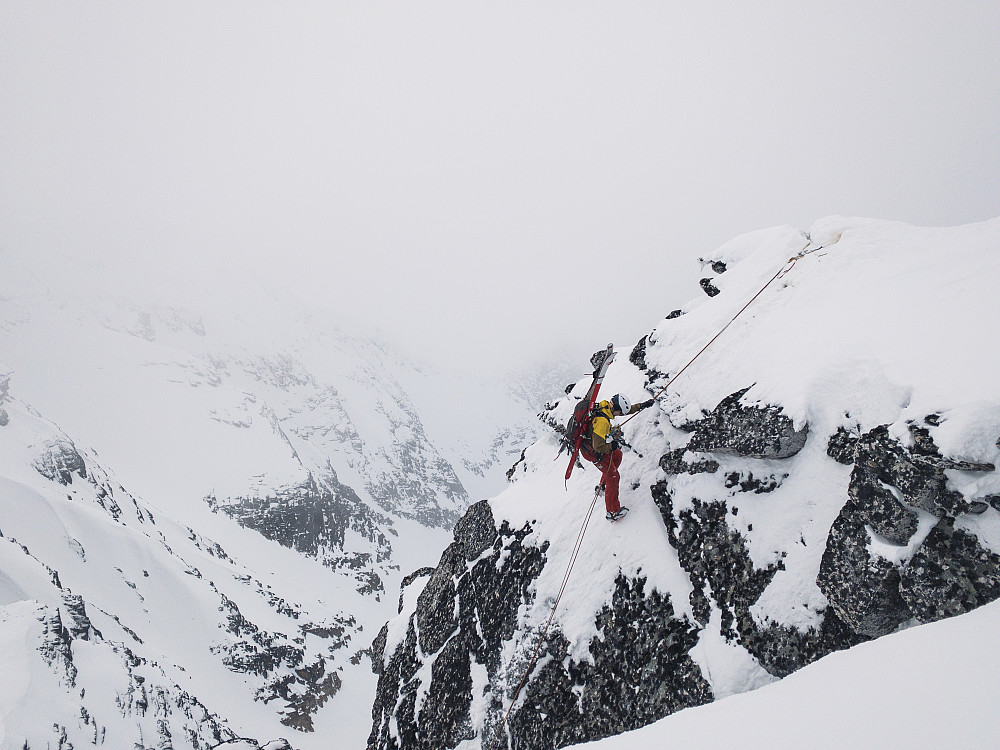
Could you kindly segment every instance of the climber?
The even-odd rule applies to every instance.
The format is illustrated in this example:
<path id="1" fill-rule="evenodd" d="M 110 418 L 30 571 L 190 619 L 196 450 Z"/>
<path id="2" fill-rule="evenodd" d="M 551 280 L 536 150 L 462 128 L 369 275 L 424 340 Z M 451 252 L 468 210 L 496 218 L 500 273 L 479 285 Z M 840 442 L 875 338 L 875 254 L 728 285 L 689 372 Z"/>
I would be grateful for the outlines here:
<path id="1" fill-rule="evenodd" d="M 616 521 L 628 514 L 628 508 L 621 508 L 619 501 L 619 476 L 618 468 L 621 463 L 623 455 L 619 445 L 623 442 L 620 430 L 612 427 L 612 418 L 635 413 L 653 405 L 653 398 L 631 406 L 628 397 L 617 393 L 610 401 L 600 401 L 590 421 L 581 446 L 582 455 L 602 470 L 602 482 L 599 489 L 604 491 L 607 514 L 606 518 L 610 521 Z"/>

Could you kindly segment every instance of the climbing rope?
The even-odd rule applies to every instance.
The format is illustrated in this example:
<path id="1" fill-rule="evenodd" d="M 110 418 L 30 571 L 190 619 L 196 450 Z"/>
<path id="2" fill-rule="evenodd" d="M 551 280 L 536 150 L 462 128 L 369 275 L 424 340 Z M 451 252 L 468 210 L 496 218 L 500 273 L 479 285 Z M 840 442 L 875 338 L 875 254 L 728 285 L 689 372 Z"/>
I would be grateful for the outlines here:
<path id="1" fill-rule="evenodd" d="M 523 675 L 514 692 L 510 705 L 504 713 L 492 741 L 488 746 L 489 750 L 493 750 L 497 747 L 503 730 L 536 662 L 569 581 L 573 568 L 582 548 L 582 543 L 602 486 L 605 480 L 605 471 L 602 475 L 601 485 L 597 487 L 575 542 L 571 556 L 555 599 Z M 653 396 L 655 400 L 716 341 L 723 333 L 773 282 L 790 272 L 797 262 L 805 256 L 822 248 L 822 246 L 808 249 L 810 242 L 798 253 L 790 258 L 782 268 L 773 276 L 763 286 L 704 347 Z M 619 425 L 623 425 L 636 415 L 634 414 Z"/>
<path id="2" fill-rule="evenodd" d="M 653 396 L 654 400 L 667 390 L 698 358 L 701 354 L 705 352 L 752 303 L 776 280 L 790 272 L 797 262 L 807 255 L 820 250 L 823 246 L 807 249 L 811 243 L 807 243 L 803 250 L 791 257 L 781 269 L 765 283 L 763 287 L 739 310 L 725 326 L 716 333 L 708 343 L 704 346 Z M 636 416 L 638 411 L 620 423 L 619 428 Z"/>
<path id="3" fill-rule="evenodd" d="M 545 642 L 547 634 L 567 586 L 574 566 L 581 550 L 584 537 L 590 522 L 597 499 L 600 493 L 600 487 L 604 484 L 606 472 L 602 472 L 602 483 L 597 487 L 575 542 L 571 556 L 558 591 L 545 624 L 541 631 L 535 648 L 529 660 L 528 664 L 511 700 L 510 705 L 505 712 L 497 729 L 493 740 L 488 747 L 492 750 L 497 747 L 501 734 L 516 703 L 521 691 L 524 687 L 541 651 L 542 646 Z"/>

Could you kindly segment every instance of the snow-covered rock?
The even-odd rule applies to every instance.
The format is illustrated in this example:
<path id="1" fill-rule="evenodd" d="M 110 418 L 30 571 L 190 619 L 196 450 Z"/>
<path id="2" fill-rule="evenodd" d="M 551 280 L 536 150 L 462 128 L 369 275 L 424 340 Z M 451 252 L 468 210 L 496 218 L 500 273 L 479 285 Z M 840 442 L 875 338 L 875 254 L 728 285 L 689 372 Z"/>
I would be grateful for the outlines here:
<path id="1" fill-rule="evenodd" d="M 657 407 L 639 413 L 624 428 L 632 447 L 622 465 L 622 502 L 633 511 L 624 521 L 607 525 L 593 491 L 599 476 L 589 464 L 577 468 L 564 491 L 562 461 L 554 463 L 564 424 L 590 381 L 581 381 L 541 416 L 552 432 L 524 451 L 506 492 L 470 510 L 436 568 L 413 579 L 374 647 L 379 678 L 369 749 L 559 747 L 635 729 L 673 712 L 767 685 L 819 659 L 882 635 L 971 610 L 1000 597 L 1000 395 L 992 343 L 1000 313 L 1000 220 L 949 229 L 924 229 L 886 222 L 830 217 L 805 233 L 781 227 L 737 238 L 702 260 L 714 273 L 703 285 L 708 293 L 668 316 L 609 371 L 601 394 L 625 392 L 635 401 L 657 395 Z M 672 383 L 714 335 L 725 331 Z M 599 506 L 588 526 L 592 498 Z"/>

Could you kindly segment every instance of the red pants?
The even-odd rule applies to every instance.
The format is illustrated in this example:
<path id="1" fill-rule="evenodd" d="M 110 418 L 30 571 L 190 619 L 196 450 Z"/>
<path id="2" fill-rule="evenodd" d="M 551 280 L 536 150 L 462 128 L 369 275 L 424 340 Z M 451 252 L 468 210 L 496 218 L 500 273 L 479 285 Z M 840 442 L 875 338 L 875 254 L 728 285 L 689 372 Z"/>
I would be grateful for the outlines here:
<path id="1" fill-rule="evenodd" d="M 602 483 L 605 488 L 605 495 L 606 511 L 616 513 L 620 510 L 619 493 L 619 483 L 620 477 L 618 469 L 623 459 L 623 455 L 621 449 L 617 449 L 602 456 L 588 452 L 585 457 L 592 461 L 602 472 Z"/>

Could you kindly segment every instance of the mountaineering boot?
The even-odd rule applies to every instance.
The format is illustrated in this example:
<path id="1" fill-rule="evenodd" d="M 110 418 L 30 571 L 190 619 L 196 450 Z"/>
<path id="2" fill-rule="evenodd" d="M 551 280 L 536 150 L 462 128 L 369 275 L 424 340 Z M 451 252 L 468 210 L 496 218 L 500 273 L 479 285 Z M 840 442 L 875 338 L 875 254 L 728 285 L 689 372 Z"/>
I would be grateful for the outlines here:
<path id="1" fill-rule="evenodd" d="M 619 511 L 615 512 L 608 511 L 606 515 L 607 520 L 611 522 L 615 522 L 625 517 L 629 513 L 629 508 L 625 507 L 621 507 Z"/>

